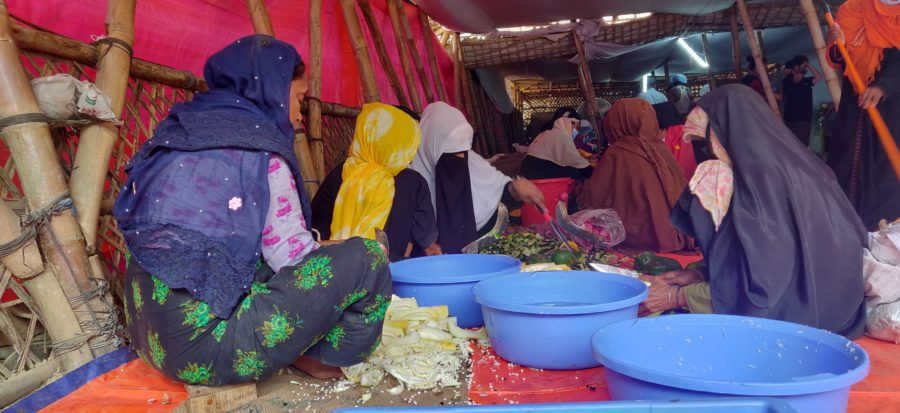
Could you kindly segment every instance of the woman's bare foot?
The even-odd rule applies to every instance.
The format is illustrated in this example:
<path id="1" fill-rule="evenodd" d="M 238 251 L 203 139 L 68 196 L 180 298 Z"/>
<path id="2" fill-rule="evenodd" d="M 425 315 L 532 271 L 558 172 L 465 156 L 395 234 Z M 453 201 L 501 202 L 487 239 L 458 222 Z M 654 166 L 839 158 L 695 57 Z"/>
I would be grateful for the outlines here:
<path id="1" fill-rule="evenodd" d="M 339 367 L 328 366 L 313 358 L 305 355 L 303 355 L 293 362 L 293 366 L 314 378 L 321 379 L 334 379 L 343 377 L 343 373 Z"/>

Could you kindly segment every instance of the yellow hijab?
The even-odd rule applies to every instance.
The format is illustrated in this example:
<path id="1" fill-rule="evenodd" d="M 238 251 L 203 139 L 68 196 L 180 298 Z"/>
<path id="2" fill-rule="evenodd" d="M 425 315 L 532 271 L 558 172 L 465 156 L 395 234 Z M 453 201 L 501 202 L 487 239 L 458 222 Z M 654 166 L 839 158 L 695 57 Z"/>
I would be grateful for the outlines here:
<path id="1" fill-rule="evenodd" d="M 415 120 L 402 111 L 392 106 L 380 103 L 365 104 L 357 118 L 354 135 L 342 173 L 343 182 L 336 199 L 331 227 L 332 239 L 346 239 L 357 236 L 374 239 L 376 228 L 383 229 L 390 211 L 395 191 L 394 177 L 409 165 L 416 153 L 421 139 L 420 130 Z"/>

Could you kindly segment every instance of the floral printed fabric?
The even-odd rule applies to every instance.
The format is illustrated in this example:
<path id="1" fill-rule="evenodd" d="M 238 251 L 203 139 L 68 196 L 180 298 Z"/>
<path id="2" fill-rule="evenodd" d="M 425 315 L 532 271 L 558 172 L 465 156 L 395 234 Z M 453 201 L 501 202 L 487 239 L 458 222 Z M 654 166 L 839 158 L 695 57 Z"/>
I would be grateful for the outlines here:
<path id="1" fill-rule="evenodd" d="M 715 131 L 710 128 L 708 137 L 712 152 L 717 159 L 708 160 L 698 165 L 689 183 L 689 189 L 699 200 L 704 209 L 710 213 L 716 229 L 718 229 L 729 209 L 734 190 L 734 179 L 730 158 L 716 135 Z M 699 105 L 691 111 L 687 118 L 684 130 L 684 138 L 687 143 L 691 136 L 706 137 L 709 120 L 706 112 Z"/>
<path id="2" fill-rule="evenodd" d="M 300 263 L 286 265 L 276 274 L 266 265 L 262 265 L 237 308 L 227 319 L 215 314 L 207 303 L 194 298 L 186 290 L 169 288 L 161 279 L 147 273 L 135 262 L 126 271 L 126 293 L 129 298 L 125 304 L 128 333 L 133 347 L 144 360 L 170 378 L 190 384 L 221 385 L 259 380 L 290 364 L 304 353 L 332 366 L 350 366 L 363 361 L 379 343 L 384 317 L 392 292 L 387 258 L 374 241 L 353 238 L 341 244 L 319 248 L 302 258 Z"/>
<path id="3" fill-rule="evenodd" d="M 282 267 L 297 264 L 308 254 L 318 247 L 304 219 L 295 181 L 288 165 L 280 156 L 272 155 L 269 162 L 268 173 L 269 195 L 269 206 L 265 221 L 265 225 L 262 237 L 262 252 L 265 262 L 277 273 Z M 239 205 L 240 201 L 232 200 L 231 205 Z"/>

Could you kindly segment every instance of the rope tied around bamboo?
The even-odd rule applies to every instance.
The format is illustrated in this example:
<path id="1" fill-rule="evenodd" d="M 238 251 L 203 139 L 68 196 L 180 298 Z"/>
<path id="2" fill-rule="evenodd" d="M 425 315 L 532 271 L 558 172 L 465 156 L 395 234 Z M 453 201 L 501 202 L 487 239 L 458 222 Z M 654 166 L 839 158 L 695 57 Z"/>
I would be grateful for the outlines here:
<path id="1" fill-rule="evenodd" d="M 21 231 L 20 235 L 11 241 L 0 245 L 0 258 L 8 256 L 35 240 L 37 233 L 37 229 L 48 224 L 51 217 L 59 215 L 64 211 L 73 207 L 73 203 L 69 193 L 67 192 L 42 209 L 25 213 L 21 218 Z"/>

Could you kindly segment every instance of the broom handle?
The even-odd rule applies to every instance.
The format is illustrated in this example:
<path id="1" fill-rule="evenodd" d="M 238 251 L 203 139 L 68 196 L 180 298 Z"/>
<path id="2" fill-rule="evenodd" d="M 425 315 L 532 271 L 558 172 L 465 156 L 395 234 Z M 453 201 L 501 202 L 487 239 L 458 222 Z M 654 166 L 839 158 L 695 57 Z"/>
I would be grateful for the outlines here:
<path id="1" fill-rule="evenodd" d="M 900 152 L 882 116 L 874 104 L 866 109 L 882 145 L 895 172 L 899 181 L 900 179 Z M 847 50 L 845 41 L 842 36 L 835 42 L 842 56 L 847 70 L 847 74 L 858 95 L 862 95 L 866 91 L 866 86 L 859 74 Z M 829 26 L 832 30 L 837 26 L 832 15 L 829 10 L 825 15 L 826 20 Z"/>

